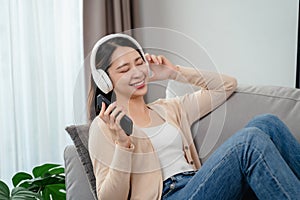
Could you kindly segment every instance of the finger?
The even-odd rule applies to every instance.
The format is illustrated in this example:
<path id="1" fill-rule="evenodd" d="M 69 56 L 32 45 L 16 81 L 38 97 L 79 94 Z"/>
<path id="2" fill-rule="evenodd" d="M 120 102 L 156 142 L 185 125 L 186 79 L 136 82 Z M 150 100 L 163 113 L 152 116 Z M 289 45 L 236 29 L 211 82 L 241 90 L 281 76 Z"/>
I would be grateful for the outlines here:
<path id="1" fill-rule="evenodd" d="M 103 117 L 106 107 L 105 103 L 103 102 L 102 101 L 101 108 L 99 115 L 101 117 Z"/>
<path id="2" fill-rule="evenodd" d="M 115 118 L 116 118 L 118 114 L 122 111 L 122 107 L 120 106 L 116 106 L 114 110 L 111 112 L 110 116 L 114 117 Z"/>
<path id="3" fill-rule="evenodd" d="M 109 119 L 109 117 L 105 115 L 106 104 L 103 102 L 102 101 L 101 111 L 100 109 L 99 117 L 106 123 L 108 123 Z"/>
<path id="4" fill-rule="evenodd" d="M 111 123 L 115 123 L 116 118 L 118 114 L 122 111 L 122 107 L 118 107 L 118 106 L 111 112 L 110 117 L 110 121 Z"/>
<path id="5" fill-rule="evenodd" d="M 157 56 L 157 61 L 158 59 L 159 64 L 163 64 L 163 57 L 161 56 Z"/>
<path id="6" fill-rule="evenodd" d="M 116 118 L 116 125 L 117 123 L 120 127 L 120 122 L 123 116 L 125 116 L 125 113 L 122 109 L 121 111 L 117 117 Z"/>
<path id="7" fill-rule="evenodd" d="M 151 54 L 153 55 L 151 55 L 152 60 L 155 64 L 159 64 L 158 60 L 157 59 L 156 55 Z"/>
<path id="8" fill-rule="evenodd" d="M 103 115 L 104 119 L 104 120 L 106 123 L 110 123 L 110 113 L 111 113 L 114 108 L 115 110 L 116 103 L 115 102 L 111 104 L 110 104 L 106 110 L 105 111 Z"/>
<path id="9" fill-rule="evenodd" d="M 115 123 L 117 127 L 118 130 L 122 130 L 123 134 L 125 135 L 126 134 L 122 128 L 120 123 L 122 118 L 126 115 L 124 111 L 120 112 L 120 113 L 117 117 L 116 119 L 116 123 Z"/>
<path id="10" fill-rule="evenodd" d="M 150 55 L 147 53 L 145 55 L 146 60 L 150 62 L 152 60 Z"/>
<path id="11" fill-rule="evenodd" d="M 116 102 L 113 102 L 113 103 L 109 105 L 107 109 L 105 110 L 104 115 L 105 115 L 109 116 L 111 112 L 115 109 L 116 105 Z"/>

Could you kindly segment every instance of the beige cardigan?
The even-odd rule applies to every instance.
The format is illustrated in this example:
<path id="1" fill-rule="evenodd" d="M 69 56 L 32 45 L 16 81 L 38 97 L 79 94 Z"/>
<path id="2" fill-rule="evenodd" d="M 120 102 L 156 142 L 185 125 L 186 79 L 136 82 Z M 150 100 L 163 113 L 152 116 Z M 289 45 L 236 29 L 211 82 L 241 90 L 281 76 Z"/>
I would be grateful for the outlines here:
<path id="1" fill-rule="evenodd" d="M 132 147 L 127 149 L 115 144 L 116 133 L 110 130 L 100 118 L 96 117 L 92 122 L 89 133 L 89 151 L 93 166 L 96 178 L 97 198 L 103 200 L 135 199 L 150 200 L 161 199 L 162 189 L 162 176 L 158 157 L 154 150 L 150 140 L 143 131 L 136 127 L 133 128 L 133 133 L 131 137 Z M 147 105 L 153 110 L 159 114 L 164 120 L 178 128 L 181 132 L 183 143 L 183 148 L 187 162 L 192 165 L 194 169 L 199 169 L 201 165 L 193 140 L 191 132 L 191 125 L 197 120 L 210 112 L 224 102 L 235 91 L 237 84 L 236 79 L 228 76 L 206 71 L 199 71 L 192 68 L 183 67 L 179 67 L 178 75 L 175 80 L 199 86 L 201 90 L 195 92 L 187 95 L 170 99 L 160 99 Z"/>

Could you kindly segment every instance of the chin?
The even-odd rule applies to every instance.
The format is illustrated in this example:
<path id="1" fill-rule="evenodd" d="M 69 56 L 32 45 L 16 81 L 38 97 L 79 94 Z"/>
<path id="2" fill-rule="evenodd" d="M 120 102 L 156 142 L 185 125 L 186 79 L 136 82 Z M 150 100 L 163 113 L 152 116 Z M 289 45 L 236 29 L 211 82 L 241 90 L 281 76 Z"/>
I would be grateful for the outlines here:
<path id="1" fill-rule="evenodd" d="M 145 96 L 146 95 L 148 90 L 147 85 L 146 85 L 141 89 L 136 89 L 131 96 L 133 98 L 140 97 L 141 96 Z"/>

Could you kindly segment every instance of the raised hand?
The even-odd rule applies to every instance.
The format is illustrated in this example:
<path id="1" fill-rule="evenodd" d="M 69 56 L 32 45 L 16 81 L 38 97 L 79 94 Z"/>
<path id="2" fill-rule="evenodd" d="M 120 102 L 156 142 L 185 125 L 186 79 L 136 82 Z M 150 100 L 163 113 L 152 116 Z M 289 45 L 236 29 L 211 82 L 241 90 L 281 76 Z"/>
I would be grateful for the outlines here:
<path id="1" fill-rule="evenodd" d="M 146 52 L 145 56 L 148 62 L 153 73 L 153 76 L 149 78 L 151 79 L 148 81 L 155 81 L 162 80 L 173 79 L 176 77 L 177 71 L 177 67 L 169 60 L 164 56 L 162 55 L 151 55 L 147 53 Z"/>

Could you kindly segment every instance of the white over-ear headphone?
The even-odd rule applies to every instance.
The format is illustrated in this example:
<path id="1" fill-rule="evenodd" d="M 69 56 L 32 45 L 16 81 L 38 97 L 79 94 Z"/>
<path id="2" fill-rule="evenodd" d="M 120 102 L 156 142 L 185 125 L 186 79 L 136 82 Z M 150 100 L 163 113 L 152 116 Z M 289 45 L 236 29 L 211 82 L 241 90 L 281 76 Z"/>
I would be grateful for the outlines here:
<path id="1" fill-rule="evenodd" d="M 148 67 L 149 78 L 150 76 L 151 78 L 151 71 L 149 65 L 149 64 L 146 59 L 143 51 L 141 46 L 140 45 L 135 39 L 128 35 L 124 34 L 116 33 L 118 34 L 111 34 L 103 37 L 94 45 L 90 58 L 90 62 L 91 70 L 94 81 L 101 91 L 102 91 L 106 94 L 113 90 L 113 85 L 109 77 L 106 72 L 102 69 L 96 69 L 96 55 L 99 47 L 104 43 L 109 40 L 113 38 L 120 37 L 128 39 L 135 44 L 139 51 L 141 52 L 142 56 Z"/>

